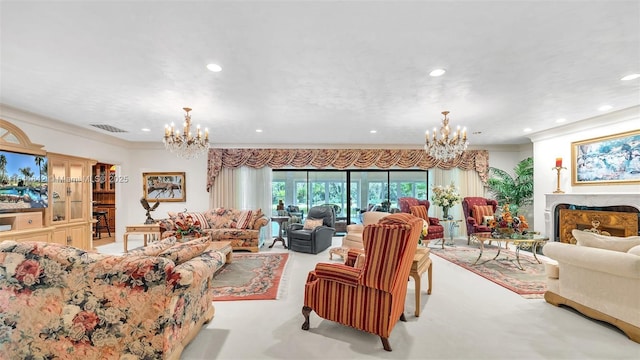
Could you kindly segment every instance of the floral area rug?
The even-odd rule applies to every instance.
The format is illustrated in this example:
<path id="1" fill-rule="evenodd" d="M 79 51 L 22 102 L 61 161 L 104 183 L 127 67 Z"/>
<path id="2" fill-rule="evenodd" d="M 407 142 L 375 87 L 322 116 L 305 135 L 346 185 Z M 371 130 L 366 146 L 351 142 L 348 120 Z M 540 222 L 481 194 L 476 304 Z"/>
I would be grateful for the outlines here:
<path id="1" fill-rule="evenodd" d="M 481 276 L 518 294 L 525 298 L 534 299 L 542 298 L 546 290 L 546 277 L 543 263 L 539 265 L 528 252 L 520 251 L 520 262 L 525 270 L 518 269 L 515 264 L 516 255 L 514 251 L 502 248 L 499 257 L 495 260 L 491 260 L 497 254 L 497 247 L 493 245 L 485 246 L 482 257 L 476 265 L 472 265 L 478 257 L 480 251 L 477 245 L 466 246 L 466 240 L 462 246 L 459 242 L 454 248 L 446 246 L 444 250 L 437 246 L 430 249 L 432 253 Z M 477 265 L 487 260 L 484 264 Z"/>
<path id="2" fill-rule="evenodd" d="M 269 254 L 255 253 L 233 253 L 233 261 L 229 264 L 225 264 L 222 269 L 218 271 L 213 280 L 213 287 L 214 301 L 253 300 L 271 300 L 279 298 L 283 293 L 278 291 L 284 281 L 282 280 L 289 254 L 285 253 L 273 253 Z"/>

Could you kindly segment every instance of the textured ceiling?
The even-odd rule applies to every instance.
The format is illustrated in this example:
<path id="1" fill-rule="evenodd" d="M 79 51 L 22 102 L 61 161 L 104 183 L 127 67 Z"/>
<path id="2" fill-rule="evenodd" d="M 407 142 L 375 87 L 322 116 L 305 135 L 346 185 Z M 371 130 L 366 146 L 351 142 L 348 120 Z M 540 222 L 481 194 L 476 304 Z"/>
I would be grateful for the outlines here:
<path id="1" fill-rule="evenodd" d="M 621 76 L 640 72 L 640 1 L 511 1 L 442 1 L 404 2 L 388 1 L 218 2 L 210 1 L 48 2 L 1 1 L 0 103 L 107 134 L 89 124 L 106 124 L 128 131 L 112 135 L 130 141 L 159 141 L 166 122 L 182 123 L 183 107 L 191 107 L 193 122 L 211 130 L 211 144 L 285 144 L 334 145 L 346 144 L 421 145 L 426 130 L 440 125 L 441 111 L 449 110 L 452 125 L 468 126 L 471 145 L 529 143 L 524 127 L 536 132 L 559 126 L 554 120 L 565 117 L 569 123 L 599 115 L 598 107 L 609 103 L 614 111 L 640 104 L 640 80 L 620 81 Z M 441 77 L 429 77 L 430 70 L 444 66 L 449 71 Z M 204 66 L 212 62 L 223 66 L 223 72 L 212 73 Z"/>

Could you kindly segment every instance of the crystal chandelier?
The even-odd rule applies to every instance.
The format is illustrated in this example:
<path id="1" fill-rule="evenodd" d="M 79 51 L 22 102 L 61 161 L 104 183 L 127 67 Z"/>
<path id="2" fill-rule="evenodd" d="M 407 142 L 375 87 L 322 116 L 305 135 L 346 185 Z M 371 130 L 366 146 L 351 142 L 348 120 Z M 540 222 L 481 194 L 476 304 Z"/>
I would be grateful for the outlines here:
<path id="1" fill-rule="evenodd" d="M 424 148 L 427 154 L 437 160 L 442 161 L 449 161 L 454 159 L 465 151 L 468 145 L 466 134 L 466 128 L 462 129 L 462 134 L 459 126 L 454 134 L 451 134 L 448 117 L 449 111 L 443 111 L 444 118 L 440 130 L 439 138 L 438 135 L 437 130 L 434 126 L 433 134 L 430 139 L 429 131 L 426 132 L 426 139 Z"/>
<path id="2" fill-rule="evenodd" d="M 197 133 L 195 136 L 191 133 L 191 117 L 189 113 L 192 109 L 186 107 L 182 109 L 186 112 L 182 133 L 179 128 L 176 132 L 173 122 L 170 126 L 165 124 L 165 133 L 163 141 L 166 149 L 176 153 L 179 157 L 187 159 L 197 158 L 200 155 L 206 153 L 209 148 L 209 138 L 208 129 L 204 129 L 204 136 L 202 136 L 200 125 L 196 127 Z"/>

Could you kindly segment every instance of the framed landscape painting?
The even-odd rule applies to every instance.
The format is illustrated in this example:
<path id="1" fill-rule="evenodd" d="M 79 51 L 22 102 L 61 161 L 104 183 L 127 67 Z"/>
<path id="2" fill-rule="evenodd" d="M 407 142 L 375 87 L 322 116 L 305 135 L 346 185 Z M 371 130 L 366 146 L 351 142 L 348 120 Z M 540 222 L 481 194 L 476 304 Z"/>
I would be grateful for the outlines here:
<path id="1" fill-rule="evenodd" d="M 585 140 L 572 143 L 572 185 L 596 185 L 640 183 L 640 129 L 628 132 Z"/>
<path id="2" fill-rule="evenodd" d="M 182 202 L 186 201 L 186 183 L 185 172 L 148 172 L 143 174 L 143 189 L 144 197 L 147 201 L 170 202 Z"/>

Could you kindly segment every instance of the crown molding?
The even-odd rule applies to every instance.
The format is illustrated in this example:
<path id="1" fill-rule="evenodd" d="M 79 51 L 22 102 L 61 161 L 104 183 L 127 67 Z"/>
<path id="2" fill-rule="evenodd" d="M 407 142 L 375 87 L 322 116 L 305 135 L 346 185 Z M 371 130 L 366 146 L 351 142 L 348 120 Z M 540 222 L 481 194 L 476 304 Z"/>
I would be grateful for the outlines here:
<path id="1" fill-rule="evenodd" d="M 640 105 L 639 105 L 589 118 L 576 122 L 531 134 L 528 137 L 534 142 L 541 141 L 573 133 L 592 129 L 623 122 L 640 119 Z"/>

